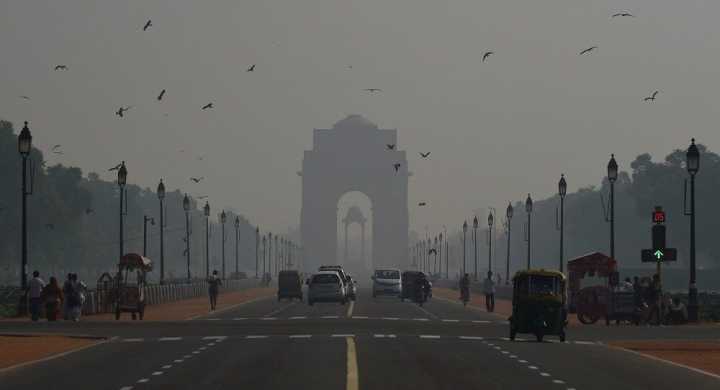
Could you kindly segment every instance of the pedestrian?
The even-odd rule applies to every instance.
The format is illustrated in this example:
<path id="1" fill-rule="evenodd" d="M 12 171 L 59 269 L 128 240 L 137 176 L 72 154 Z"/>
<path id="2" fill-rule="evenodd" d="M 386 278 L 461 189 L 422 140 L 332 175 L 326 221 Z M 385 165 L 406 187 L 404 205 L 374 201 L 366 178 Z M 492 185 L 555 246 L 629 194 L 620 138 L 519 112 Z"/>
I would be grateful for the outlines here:
<path id="1" fill-rule="evenodd" d="M 68 273 L 67 278 L 63 285 L 63 293 L 66 298 L 72 295 L 72 273 Z M 65 299 L 63 306 L 63 320 L 71 320 L 69 303 L 70 299 Z"/>
<path id="2" fill-rule="evenodd" d="M 82 307 L 84 303 L 85 297 L 85 292 L 86 286 L 83 282 L 78 280 L 77 274 L 71 274 L 71 287 L 69 297 L 66 293 L 66 301 L 68 302 L 69 312 L 69 316 L 71 320 L 76 322 L 79 321 L 82 311 Z"/>
<path id="3" fill-rule="evenodd" d="M 33 277 L 29 283 L 29 301 L 31 316 L 32 321 L 38 321 L 40 316 L 41 307 L 42 301 L 42 292 L 45 286 L 45 282 L 41 279 L 39 271 L 35 270 L 33 273 Z"/>
<path id="4" fill-rule="evenodd" d="M 215 311 L 217 303 L 217 298 L 219 294 L 219 288 L 222 284 L 221 280 L 218 276 L 218 271 L 214 270 L 212 274 L 208 279 L 209 292 L 211 311 Z"/>
<path id="5" fill-rule="evenodd" d="M 48 284 L 44 288 L 42 291 L 42 296 L 45 303 L 46 317 L 49 322 L 56 321 L 58 313 L 62 305 L 64 299 L 63 292 L 58 283 L 56 277 L 51 277 Z"/>
<path id="6" fill-rule="evenodd" d="M 648 323 L 654 315 L 657 322 L 657 326 L 661 324 L 662 309 L 661 308 L 661 297 L 662 299 L 661 289 L 660 278 L 658 274 L 654 274 L 648 290 L 647 297 L 648 304 L 650 305 L 650 311 L 647 319 Z"/>
<path id="7" fill-rule="evenodd" d="M 493 312 L 495 305 L 495 298 L 494 300 L 495 292 L 495 283 L 492 278 L 492 271 L 488 271 L 487 276 L 483 284 L 483 289 L 485 297 L 486 308 L 488 312 Z"/>

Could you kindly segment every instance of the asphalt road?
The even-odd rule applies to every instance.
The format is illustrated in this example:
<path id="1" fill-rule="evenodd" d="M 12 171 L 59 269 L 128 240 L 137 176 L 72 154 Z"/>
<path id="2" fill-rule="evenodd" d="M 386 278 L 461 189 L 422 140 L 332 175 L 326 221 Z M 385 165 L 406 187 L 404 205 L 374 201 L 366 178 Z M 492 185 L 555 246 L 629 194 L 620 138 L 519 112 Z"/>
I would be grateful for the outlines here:
<path id="1" fill-rule="evenodd" d="M 422 307 L 396 298 L 371 298 L 368 290 L 360 290 L 357 302 L 347 305 L 320 303 L 310 306 L 305 303 L 263 299 L 190 321 L 133 323 L 91 322 L 46 324 L 0 323 L 0 332 L 32 332 L 98 335 L 112 338 L 106 343 L 56 359 L 0 374 L 0 389 L 227 389 L 241 387 L 247 389 L 525 389 L 719 389 L 720 380 L 685 369 L 608 347 L 602 342 L 614 339 L 669 338 L 720 339 L 720 328 L 698 327 L 661 328 L 596 326 L 570 328 L 567 343 L 560 343 L 548 336 L 548 342 L 536 343 L 530 335 L 520 335 L 521 340 L 512 342 L 507 339 L 508 327 L 505 318 L 436 298 Z"/>

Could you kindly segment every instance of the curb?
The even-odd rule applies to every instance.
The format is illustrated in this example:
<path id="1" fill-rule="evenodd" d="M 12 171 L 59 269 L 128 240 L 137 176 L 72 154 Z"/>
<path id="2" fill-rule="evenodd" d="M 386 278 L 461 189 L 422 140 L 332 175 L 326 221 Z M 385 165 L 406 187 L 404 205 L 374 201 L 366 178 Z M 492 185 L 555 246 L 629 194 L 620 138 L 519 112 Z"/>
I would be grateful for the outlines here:
<path id="1" fill-rule="evenodd" d="M 110 338 L 105 336 L 100 336 L 81 334 L 48 333 L 36 332 L 26 333 L 12 333 L 0 332 L 0 337 L 28 337 L 26 338 L 34 337 L 61 337 L 75 339 L 105 340 Z"/>
<path id="2" fill-rule="evenodd" d="M 664 359 L 651 355 L 636 351 L 627 348 L 606 344 L 602 344 L 609 348 L 630 353 L 639 356 L 670 365 L 677 367 L 683 368 L 697 373 L 708 376 L 712 378 L 720 380 L 720 375 L 709 372 L 701 369 Z"/>
<path id="3" fill-rule="evenodd" d="M 0 368 L 0 376 L 9 372 L 12 371 L 39 363 L 48 361 L 70 355 L 70 354 L 94 347 L 99 345 L 107 343 L 115 339 L 115 337 L 110 338 L 100 338 L 100 340 L 91 344 L 79 347 L 63 352 L 52 355 L 42 358 L 34 360 L 21 363 L 4 368 Z M 31 335 L 26 335 L 16 334 L 11 337 L 34 337 Z M 75 337 L 78 338 L 86 338 L 84 337 Z M 87 338 L 93 338 L 91 336 Z M 39 336 L 40 334 L 36 334 Z"/>

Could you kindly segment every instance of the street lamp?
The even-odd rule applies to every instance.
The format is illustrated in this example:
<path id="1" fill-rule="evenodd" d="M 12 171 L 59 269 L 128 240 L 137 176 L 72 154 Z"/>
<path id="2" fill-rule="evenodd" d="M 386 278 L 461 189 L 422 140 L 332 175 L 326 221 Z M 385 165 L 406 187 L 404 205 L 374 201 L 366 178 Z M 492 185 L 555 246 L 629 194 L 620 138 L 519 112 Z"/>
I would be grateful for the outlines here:
<path id="1" fill-rule="evenodd" d="M 225 253 L 225 244 L 226 240 L 225 231 L 225 226 L 227 215 L 223 209 L 220 215 L 221 229 L 221 242 L 222 248 L 221 247 L 222 270 L 222 279 L 226 279 Z"/>
<path id="2" fill-rule="evenodd" d="M 183 210 L 185 211 L 186 221 L 186 235 L 185 239 L 186 243 L 186 247 L 185 252 L 186 252 L 187 272 L 187 278 L 189 283 L 191 279 L 190 264 L 190 222 L 189 218 L 190 204 L 190 199 L 186 193 L 183 200 Z"/>
<path id="3" fill-rule="evenodd" d="M 272 258 L 272 234 L 270 231 L 268 234 L 268 271 L 272 276 L 272 269 L 273 265 Z"/>
<path id="4" fill-rule="evenodd" d="M 433 271 L 436 275 L 437 273 L 438 253 L 437 249 L 438 245 L 438 238 L 437 235 L 434 239 L 434 243 L 433 247 L 434 251 L 434 262 Z"/>
<path id="5" fill-rule="evenodd" d="M 559 264 L 559 269 L 561 273 L 564 269 L 564 201 L 567 191 L 567 183 L 564 177 L 564 174 L 561 174 L 561 178 L 558 184 L 558 191 L 560 199 L 560 241 Z"/>
<path id="6" fill-rule="evenodd" d="M 164 229 L 165 225 L 164 218 L 164 199 L 166 194 L 164 182 L 163 184 L 162 178 L 158 185 L 156 193 L 158 198 L 160 202 L 160 284 L 164 284 Z"/>
<path id="7" fill-rule="evenodd" d="M 610 257 L 614 259 L 615 257 L 614 229 L 614 184 L 618 177 L 618 165 L 614 157 L 614 154 L 611 154 L 611 158 L 607 166 L 607 177 L 610 184 L 610 202 L 609 206 L 610 216 Z"/>
<path id="8" fill-rule="evenodd" d="M 467 227 L 468 229 L 467 221 L 464 221 L 462 226 L 463 234 L 463 278 L 466 273 L 466 237 Z"/>
<path id="9" fill-rule="evenodd" d="M 690 276 L 688 296 L 688 320 L 694 322 L 698 321 L 698 312 L 699 308 L 698 299 L 698 295 L 696 283 L 696 263 L 695 230 L 695 176 L 699 170 L 700 162 L 700 154 L 693 137 L 691 144 L 687 150 L 686 155 L 686 166 L 687 170 L 690 175 L 690 210 L 689 214 L 690 218 Z"/>
<path id="10" fill-rule="evenodd" d="M 206 278 L 209 278 L 210 273 L 209 258 L 209 226 L 210 206 L 209 204 L 206 200 L 206 204 L 204 207 L 204 214 L 206 218 L 206 259 Z"/>
<path id="11" fill-rule="evenodd" d="M 473 233 L 474 255 L 474 280 L 478 282 L 478 258 L 477 260 L 478 255 L 477 246 L 477 231 L 479 224 L 479 222 L 476 215 L 473 220 Z"/>
<path id="12" fill-rule="evenodd" d="M 255 262 L 255 275 L 256 279 L 258 278 L 259 266 L 259 253 L 260 235 L 259 226 L 257 226 L 256 229 L 256 239 Z"/>
<path id="13" fill-rule="evenodd" d="M 21 286 L 23 291 L 27 291 L 27 251 L 28 247 L 27 240 L 27 196 L 32 193 L 27 188 L 27 163 L 32 147 L 32 136 L 28 127 L 28 122 L 25 120 L 23 128 L 18 136 L 18 151 L 22 159 L 22 183 L 21 187 L 22 207 L 21 259 Z M 25 314 L 27 307 L 25 303 L 25 298 L 20 306 L 21 310 L 21 314 Z"/>
<path id="14" fill-rule="evenodd" d="M 510 201 L 506 210 L 507 235 L 507 241 L 506 264 L 506 273 L 505 284 L 508 285 L 510 280 L 509 275 L 510 256 L 511 248 L 511 221 L 513 216 L 514 210 Z"/>
<path id="15" fill-rule="evenodd" d="M 266 251 L 267 245 L 266 236 L 264 236 L 262 237 L 263 257 L 263 278 L 264 280 L 266 273 L 267 275 L 266 266 Z"/>
<path id="16" fill-rule="evenodd" d="M 442 273 L 443 251 L 443 232 L 439 233 L 439 267 L 438 272 L 440 277 L 442 277 Z"/>
<path id="17" fill-rule="evenodd" d="M 125 190 L 125 186 L 127 182 L 127 177 L 128 171 L 123 160 L 118 171 L 117 178 L 117 182 L 119 187 L 120 193 L 119 225 L 119 239 L 120 259 L 124 254 L 124 219 L 125 211 L 124 204 Z"/>
<path id="18" fill-rule="evenodd" d="M 529 194 L 528 194 L 525 205 L 526 212 L 528 217 L 527 238 L 527 269 L 529 270 L 531 266 L 531 231 L 532 227 L 531 222 L 531 217 L 533 206 L 533 202 Z"/>
<path id="19" fill-rule="evenodd" d="M 274 258 L 275 264 L 275 268 L 276 274 L 279 274 L 280 269 L 279 268 L 279 245 L 278 247 L 279 236 L 277 235 L 275 235 L 275 241 L 274 245 L 275 251 L 275 260 Z"/>
<path id="20" fill-rule="evenodd" d="M 147 223 L 150 222 L 154 227 L 155 223 L 154 219 L 155 218 L 144 215 L 143 218 L 143 257 L 147 256 Z"/>
<path id="21" fill-rule="evenodd" d="M 492 229 L 494 221 L 494 217 L 491 211 L 488 216 L 488 271 L 492 273 Z"/>
<path id="22" fill-rule="evenodd" d="M 237 278 L 239 274 L 239 252 L 240 230 L 240 221 L 239 216 L 236 216 L 234 224 L 235 228 L 236 235 L 235 256 L 235 277 Z"/>
<path id="23" fill-rule="evenodd" d="M 449 237 L 447 234 L 447 227 L 443 224 L 445 239 L 445 244 L 446 270 L 446 278 L 449 279 L 449 254 L 450 256 L 449 247 Z"/>

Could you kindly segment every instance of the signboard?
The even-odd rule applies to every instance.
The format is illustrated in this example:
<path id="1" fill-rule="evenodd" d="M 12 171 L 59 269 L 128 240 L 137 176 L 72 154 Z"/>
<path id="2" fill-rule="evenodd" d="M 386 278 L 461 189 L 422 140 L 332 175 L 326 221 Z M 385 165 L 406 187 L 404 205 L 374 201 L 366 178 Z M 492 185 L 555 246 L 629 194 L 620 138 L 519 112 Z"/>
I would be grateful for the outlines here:
<path id="1" fill-rule="evenodd" d="M 641 252 L 641 262 L 658 262 L 677 261 L 677 248 L 664 248 L 662 249 L 643 249 Z"/>

